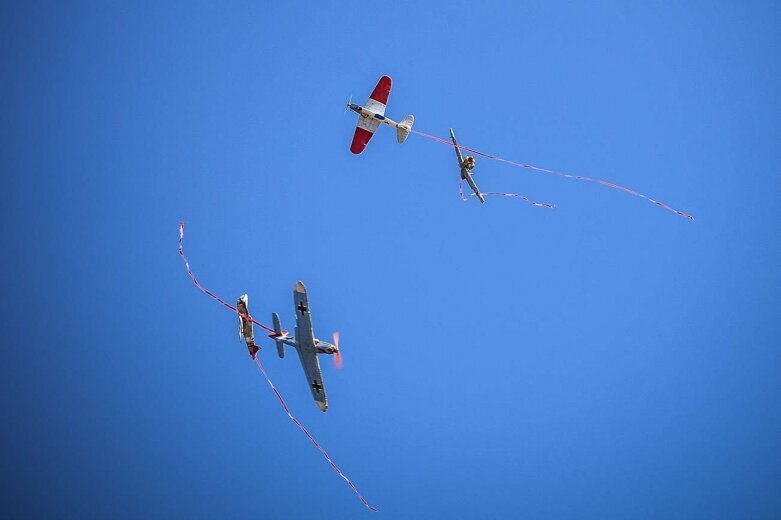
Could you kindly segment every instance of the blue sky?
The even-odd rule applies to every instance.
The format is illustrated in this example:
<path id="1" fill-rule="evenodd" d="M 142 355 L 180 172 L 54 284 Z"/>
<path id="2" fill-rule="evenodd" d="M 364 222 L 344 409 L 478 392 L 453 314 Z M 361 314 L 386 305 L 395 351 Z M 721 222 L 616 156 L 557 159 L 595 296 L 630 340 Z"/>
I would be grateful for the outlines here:
<path id="1" fill-rule="evenodd" d="M 779 287 L 781 85 L 779 62 L 781 9 L 774 3 L 687 2 L 379 3 L 181 3 L 156 4 L 44 3 L 2 6 L 2 105 L 4 350 L 2 370 L 4 516 L 124 518 L 363 518 L 370 515 L 285 416 L 236 337 L 235 317 L 195 290 L 176 253 L 178 220 L 187 222 L 185 249 L 201 282 L 230 301 L 248 291 L 254 316 L 266 322 L 274 310 L 292 330 L 292 288 L 298 278 L 308 285 L 317 336 L 340 330 L 346 366 L 338 372 L 322 359 L 331 409 L 324 415 L 313 405 L 295 356 L 280 361 L 267 340 L 261 358 L 291 407 L 385 518 L 771 518 L 781 507 Z M 453 150 L 417 136 L 398 146 L 392 131 L 382 127 L 361 157 L 348 151 L 356 117 L 342 112 L 349 95 L 362 103 L 382 73 L 394 78 L 387 115 L 397 119 L 414 112 L 417 130 L 444 136 L 451 125 L 464 144 L 517 161 L 608 180 L 637 190 L 696 216 L 692 223 L 617 191 L 479 160 L 476 175 L 482 190 L 515 192 L 558 205 L 551 211 L 510 199 L 460 202 Z"/>

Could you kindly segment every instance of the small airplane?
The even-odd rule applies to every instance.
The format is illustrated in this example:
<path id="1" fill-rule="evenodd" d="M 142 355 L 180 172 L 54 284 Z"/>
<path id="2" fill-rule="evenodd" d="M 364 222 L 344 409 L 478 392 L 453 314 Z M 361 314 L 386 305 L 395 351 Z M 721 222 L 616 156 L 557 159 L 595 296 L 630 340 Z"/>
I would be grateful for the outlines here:
<path id="1" fill-rule="evenodd" d="M 268 335 L 275 341 L 279 357 L 284 358 L 284 345 L 294 347 L 297 352 L 313 397 L 321 411 L 327 412 L 328 404 L 317 354 L 334 355 L 334 361 L 337 368 L 341 367 L 341 355 L 338 344 L 339 336 L 335 332 L 333 344 L 315 338 L 313 331 L 306 289 L 302 282 L 298 281 L 294 288 L 294 304 L 296 316 L 295 336 L 291 336 L 281 328 L 279 313 L 272 313 L 274 332 Z"/>
<path id="2" fill-rule="evenodd" d="M 237 300 L 236 307 L 238 309 L 239 317 L 239 340 L 243 339 L 246 343 L 250 356 L 255 359 L 260 347 L 255 344 L 254 339 L 254 327 L 253 322 L 249 319 L 250 315 L 248 309 L 248 295 L 244 294 Z"/>
<path id="3" fill-rule="evenodd" d="M 388 118 L 384 115 L 393 80 L 388 76 L 382 76 L 364 107 L 351 102 L 347 103 L 347 108 L 357 113 L 359 117 L 350 150 L 354 154 L 360 154 L 364 149 L 381 123 L 396 127 L 397 131 L 397 139 L 399 143 L 403 143 L 409 135 L 414 122 L 414 115 L 409 115 L 398 123 Z"/>
<path id="4" fill-rule="evenodd" d="M 460 169 L 461 180 L 466 180 L 472 190 L 481 203 L 485 202 L 484 196 L 480 191 L 473 179 L 472 175 L 472 171 L 476 163 L 475 157 L 467 156 L 465 160 L 462 155 L 452 128 L 451 127 L 450 132 Z"/>

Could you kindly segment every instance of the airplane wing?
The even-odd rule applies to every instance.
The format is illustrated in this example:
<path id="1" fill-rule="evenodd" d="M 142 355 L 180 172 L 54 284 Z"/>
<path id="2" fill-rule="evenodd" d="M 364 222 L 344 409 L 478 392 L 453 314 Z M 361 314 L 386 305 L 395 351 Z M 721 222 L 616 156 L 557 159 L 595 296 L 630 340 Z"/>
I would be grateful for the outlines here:
<path id="1" fill-rule="evenodd" d="M 306 378 L 314 399 L 321 411 L 325 412 L 328 406 L 319 363 L 317 356 L 306 289 L 302 282 L 298 281 L 294 289 L 294 299 L 296 318 L 295 335 L 296 347 Z"/>
<path id="2" fill-rule="evenodd" d="M 386 107 L 392 84 L 392 79 L 388 76 L 382 76 L 376 86 L 366 104 L 365 107 L 379 114 L 384 115 Z"/>
<path id="3" fill-rule="evenodd" d="M 454 146 L 454 147 L 456 153 L 459 166 L 463 165 L 463 158 L 460 149 L 457 144 L 456 139 L 456 138 L 452 129 L 450 129 L 450 133 Z"/>
<path id="4" fill-rule="evenodd" d="M 373 135 L 374 132 L 380 124 L 378 120 L 360 115 L 359 114 L 357 126 L 350 149 L 352 153 L 359 154 L 363 151 Z M 382 76 L 373 91 L 364 107 L 380 115 L 384 115 L 393 80 L 388 76 Z"/>
<path id="5" fill-rule="evenodd" d="M 360 154 L 365 148 L 372 137 L 375 131 L 380 124 L 378 120 L 360 115 L 358 117 L 358 122 L 350 149 L 353 154 Z"/>
<path id="6" fill-rule="evenodd" d="M 483 194 L 482 194 L 474 181 L 471 173 L 464 168 L 462 168 L 462 173 L 468 184 L 480 201 L 482 203 L 486 202 L 485 201 Z"/>

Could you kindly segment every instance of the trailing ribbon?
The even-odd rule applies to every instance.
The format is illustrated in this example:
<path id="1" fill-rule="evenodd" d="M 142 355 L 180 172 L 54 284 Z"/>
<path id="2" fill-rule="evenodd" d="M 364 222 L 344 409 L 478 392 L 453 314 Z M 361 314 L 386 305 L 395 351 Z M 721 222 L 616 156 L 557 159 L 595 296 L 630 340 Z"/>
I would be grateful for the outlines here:
<path id="1" fill-rule="evenodd" d="M 332 468 L 351 488 L 365 507 L 374 512 L 379 510 L 368 503 L 368 501 L 362 496 L 353 482 L 343 473 L 326 452 L 305 427 L 305 426 L 294 417 L 279 391 L 277 389 L 267 374 L 257 355 L 254 359 L 260 371 L 270 386 L 279 401 L 285 412 L 291 420 L 306 436 L 325 458 Z M 225 301 L 221 298 L 202 286 L 192 272 L 188 261 L 183 250 L 184 222 L 179 222 L 179 254 L 183 261 L 189 276 L 197 288 L 205 294 L 227 308 L 269 332 L 275 333 L 274 329 L 266 326 L 258 322 L 248 315 L 239 312 L 236 308 Z"/>
<path id="2" fill-rule="evenodd" d="M 588 182 L 599 184 L 614 189 L 619 190 L 631 195 L 647 200 L 655 205 L 672 212 L 691 221 L 695 220 L 693 216 L 684 212 L 675 209 L 663 203 L 636 191 L 610 182 L 598 179 L 556 171 L 527 164 L 520 163 L 489 154 L 458 144 L 458 148 L 481 156 L 490 159 L 509 164 L 517 167 L 546 173 L 566 178 L 576 179 Z M 411 130 L 411 132 L 446 145 L 453 147 L 455 146 L 452 141 L 416 130 Z M 541 205 L 547 207 L 552 207 L 549 205 L 533 203 L 527 199 L 526 200 L 534 205 Z M 514 194 L 500 194 L 506 196 L 519 196 Z"/>

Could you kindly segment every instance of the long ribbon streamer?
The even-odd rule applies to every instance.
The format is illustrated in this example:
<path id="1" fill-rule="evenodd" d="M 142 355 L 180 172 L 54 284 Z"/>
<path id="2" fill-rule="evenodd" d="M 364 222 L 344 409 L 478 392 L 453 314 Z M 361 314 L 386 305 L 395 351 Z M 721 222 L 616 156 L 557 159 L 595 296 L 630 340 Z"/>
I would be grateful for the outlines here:
<path id="1" fill-rule="evenodd" d="M 332 468 L 349 486 L 358 497 L 364 506 L 371 511 L 376 512 L 379 510 L 368 503 L 358 490 L 354 483 L 341 471 L 328 454 L 309 432 L 302 423 L 294 417 L 282 396 L 269 377 L 259 359 L 259 355 L 254 358 L 259 370 L 270 386 L 280 403 L 285 412 L 291 420 L 306 436 L 321 453 Z M 183 261 L 189 276 L 197 288 L 220 304 L 269 332 L 274 333 L 274 329 L 266 326 L 258 322 L 251 317 L 240 312 L 233 306 L 201 285 L 193 274 L 183 249 L 184 227 L 184 222 L 179 222 L 179 254 Z"/>
<path id="2" fill-rule="evenodd" d="M 551 208 L 549 209 L 553 209 L 556 207 L 553 204 L 536 202 L 531 200 L 525 196 L 519 194 L 511 193 L 487 192 L 481 192 L 481 195 L 488 196 L 500 196 L 518 198 L 523 200 L 533 206 Z M 459 179 L 459 196 L 461 201 L 466 201 L 469 199 L 464 195 L 463 188 L 463 179 Z M 476 196 L 476 194 L 472 193 L 471 196 Z"/>
<path id="3" fill-rule="evenodd" d="M 463 145 L 458 145 L 459 148 L 468 151 L 486 158 L 509 164 L 517 167 L 546 173 L 566 178 L 576 179 L 584 181 L 599 184 L 614 189 L 619 190 L 631 195 L 647 200 L 655 205 L 672 212 L 680 216 L 689 220 L 694 220 L 693 216 L 682 211 L 677 210 L 663 203 L 636 191 L 610 182 L 594 178 L 566 173 L 517 162 L 506 159 L 479 151 Z M 452 147 L 455 146 L 452 141 L 448 140 L 416 130 L 410 130 L 416 134 Z"/>
<path id="4" fill-rule="evenodd" d="M 261 373 L 265 378 L 275 394 L 284 410 L 293 423 L 303 432 L 312 443 L 321 453 L 333 469 L 350 487 L 353 490 L 365 507 L 374 512 L 378 512 L 378 509 L 368 503 L 368 502 L 360 493 L 355 485 L 339 468 L 330 457 L 325 450 L 314 438 L 308 431 L 303 424 L 298 421 L 292 414 L 285 401 L 268 376 L 257 355 L 255 361 Z"/>
<path id="5" fill-rule="evenodd" d="M 540 207 L 544 207 L 554 209 L 555 207 L 553 204 L 537 202 L 529 199 L 525 196 L 513 193 L 486 192 L 480 192 L 485 196 L 502 196 L 507 197 L 518 198 L 523 200 L 529 204 L 533 206 Z"/>

